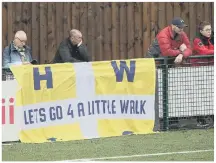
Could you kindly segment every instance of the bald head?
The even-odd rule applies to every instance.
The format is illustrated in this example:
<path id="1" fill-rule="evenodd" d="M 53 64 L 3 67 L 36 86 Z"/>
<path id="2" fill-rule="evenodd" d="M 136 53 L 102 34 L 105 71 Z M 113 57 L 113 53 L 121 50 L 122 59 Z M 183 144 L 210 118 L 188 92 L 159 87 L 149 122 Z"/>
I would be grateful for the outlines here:
<path id="1" fill-rule="evenodd" d="M 16 46 L 20 47 L 24 46 L 27 40 L 27 36 L 25 32 L 23 31 L 17 31 L 14 38 L 14 42 Z"/>
<path id="2" fill-rule="evenodd" d="M 70 34 L 70 39 L 73 45 L 76 45 L 82 41 L 82 34 L 79 30 L 75 29 L 73 29 L 71 30 L 69 36 Z"/>
<path id="3" fill-rule="evenodd" d="M 82 33 L 78 30 L 76 29 L 72 29 L 70 32 L 70 37 L 74 36 L 75 37 L 82 37 Z"/>
<path id="4" fill-rule="evenodd" d="M 25 32 L 23 31 L 17 31 L 15 35 L 15 39 L 17 36 L 19 39 L 24 38 L 26 40 L 27 40 L 27 36 Z"/>

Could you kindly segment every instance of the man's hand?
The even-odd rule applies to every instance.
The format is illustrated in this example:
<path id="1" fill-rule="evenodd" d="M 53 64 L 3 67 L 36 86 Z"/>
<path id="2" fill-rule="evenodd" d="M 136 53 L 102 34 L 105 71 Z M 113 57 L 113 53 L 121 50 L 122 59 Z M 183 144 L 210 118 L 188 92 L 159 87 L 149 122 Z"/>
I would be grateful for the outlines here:
<path id="1" fill-rule="evenodd" d="M 183 52 L 183 51 L 187 49 L 187 46 L 183 43 L 180 47 L 179 49 Z"/>
<path id="2" fill-rule="evenodd" d="M 81 39 L 80 43 L 77 44 L 78 48 L 82 43 L 82 41 Z"/>
<path id="3" fill-rule="evenodd" d="M 179 64 L 183 61 L 183 54 L 179 54 L 176 58 L 174 62 L 174 63 Z"/>

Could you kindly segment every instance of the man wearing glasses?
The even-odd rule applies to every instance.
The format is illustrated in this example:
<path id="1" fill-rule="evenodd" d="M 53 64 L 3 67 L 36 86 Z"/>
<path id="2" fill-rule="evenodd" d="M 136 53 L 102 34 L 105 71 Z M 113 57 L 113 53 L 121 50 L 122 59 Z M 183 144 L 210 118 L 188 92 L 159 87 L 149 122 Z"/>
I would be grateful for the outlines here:
<path id="1" fill-rule="evenodd" d="M 52 63 L 56 63 L 75 62 L 86 62 L 90 61 L 90 57 L 88 54 L 88 52 L 86 46 L 83 44 L 82 39 L 82 35 L 80 31 L 76 29 L 72 29 L 69 34 L 69 37 L 62 41 L 59 46 L 55 56 L 52 62 Z"/>
<path id="2" fill-rule="evenodd" d="M 12 65 L 30 64 L 32 63 L 30 63 L 32 60 L 32 53 L 30 47 L 26 46 L 27 38 L 27 36 L 25 32 L 23 31 L 17 31 L 15 35 L 14 39 L 10 44 L 10 45 L 5 48 L 3 52 L 3 68 L 8 68 Z"/>
<path id="3" fill-rule="evenodd" d="M 205 21 L 202 22 L 201 21 L 198 27 L 199 32 L 197 34 L 193 41 L 193 55 L 214 55 L 214 34 L 212 30 L 211 24 L 209 22 Z M 211 58 L 201 59 L 191 59 L 191 63 L 192 62 L 194 66 L 205 65 L 214 65 L 214 59 L 212 56 Z"/>
<path id="4" fill-rule="evenodd" d="M 148 50 L 147 57 L 151 57 L 156 58 L 162 56 L 170 56 L 175 57 L 174 62 L 174 63 L 178 64 L 182 63 L 183 59 L 186 58 L 192 54 L 192 52 L 189 40 L 185 32 L 183 31 L 184 27 L 188 27 L 187 26 L 181 18 L 177 17 L 173 19 L 171 25 L 168 26 L 161 30 L 151 45 Z"/>

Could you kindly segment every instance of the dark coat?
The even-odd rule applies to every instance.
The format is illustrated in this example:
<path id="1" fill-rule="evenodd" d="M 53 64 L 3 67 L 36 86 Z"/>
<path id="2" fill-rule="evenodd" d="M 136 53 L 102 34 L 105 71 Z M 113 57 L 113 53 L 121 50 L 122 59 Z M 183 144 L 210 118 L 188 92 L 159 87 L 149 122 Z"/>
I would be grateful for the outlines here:
<path id="1" fill-rule="evenodd" d="M 52 62 L 53 63 L 57 63 L 74 62 L 86 62 L 90 61 L 90 57 L 87 51 L 87 47 L 83 44 L 82 43 L 79 47 L 76 45 L 72 45 L 72 44 L 69 38 L 68 38 L 64 40 L 60 43 L 60 44 L 57 51 L 55 56 Z"/>

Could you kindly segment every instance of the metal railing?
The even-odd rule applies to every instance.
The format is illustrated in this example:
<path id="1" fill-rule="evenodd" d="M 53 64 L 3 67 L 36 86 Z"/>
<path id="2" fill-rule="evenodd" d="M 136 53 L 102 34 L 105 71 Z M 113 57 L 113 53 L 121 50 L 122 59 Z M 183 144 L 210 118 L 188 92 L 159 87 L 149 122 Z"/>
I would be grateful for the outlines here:
<path id="1" fill-rule="evenodd" d="M 214 104 L 213 100 L 214 94 L 214 59 L 213 55 L 205 55 L 200 56 L 191 56 L 180 65 L 174 64 L 174 57 L 156 58 L 155 60 L 157 63 L 157 83 L 158 91 L 157 89 L 160 126 L 160 130 L 166 130 L 184 128 L 200 128 L 213 127 L 214 122 Z"/>
<path id="2" fill-rule="evenodd" d="M 2 68 L 2 81 L 12 80 L 16 79 L 15 78 L 13 74 L 9 68 Z"/>
<path id="3" fill-rule="evenodd" d="M 156 94 L 157 98 L 156 103 L 157 112 L 159 112 L 157 117 L 159 120 L 159 126 L 160 130 L 165 130 L 185 128 L 200 128 L 213 127 L 214 122 L 214 105 L 213 101 L 214 93 L 214 74 L 213 55 L 204 56 L 191 56 L 180 65 L 173 64 L 174 58 L 172 57 L 156 58 L 157 76 L 157 87 Z M 13 80 L 14 78 L 12 72 L 8 69 L 3 69 L 2 76 L 2 80 Z"/>

